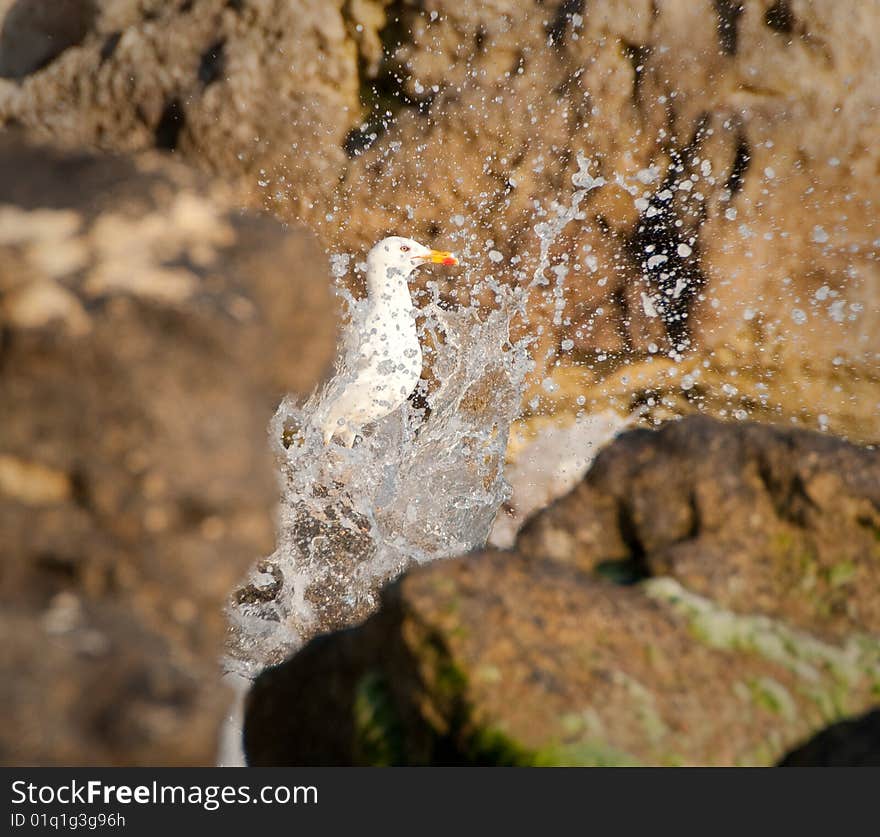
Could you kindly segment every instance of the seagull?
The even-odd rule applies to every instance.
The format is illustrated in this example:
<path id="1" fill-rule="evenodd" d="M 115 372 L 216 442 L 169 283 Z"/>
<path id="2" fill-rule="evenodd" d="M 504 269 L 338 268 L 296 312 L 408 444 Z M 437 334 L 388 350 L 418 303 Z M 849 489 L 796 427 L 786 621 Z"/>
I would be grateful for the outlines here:
<path id="1" fill-rule="evenodd" d="M 431 249 L 409 238 L 393 236 L 379 241 L 367 255 L 367 304 L 365 318 L 357 332 L 347 335 L 345 352 L 339 374 L 328 391 L 331 395 L 321 427 L 325 446 L 336 436 L 347 447 L 352 447 L 362 427 L 389 414 L 402 405 L 414 390 L 421 376 L 423 360 L 416 327 L 415 311 L 407 281 L 416 268 L 431 263 L 457 266 L 458 260 L 452 253 Z"/>

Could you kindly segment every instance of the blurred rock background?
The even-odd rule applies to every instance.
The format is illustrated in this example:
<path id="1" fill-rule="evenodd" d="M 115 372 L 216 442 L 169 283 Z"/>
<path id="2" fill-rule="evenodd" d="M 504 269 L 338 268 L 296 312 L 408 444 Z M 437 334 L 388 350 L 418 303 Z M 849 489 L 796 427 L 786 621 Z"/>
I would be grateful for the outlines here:
<path id="1" fill-rule="evenodd" d="M 328 248 L 359 253 L 389 229 L 440 243 L 464 233 L 471 263 L 509 283 L 531 274 L 540 244 L 533 230 L 542 210 L 569 197 L 577 152 L 584 152 L 608 183 L 590 194 L 582 223 L 570 224 L 554 255 L 569 268 L 564 311 L 556 323 L 553 296 L 533 300 L 530 330 L 545 326 L 536 350 L 535 413 L 570 412 L 578 395 L 588 408 L 642 409 L 659 417 L 696 410 L 804 423 L 870 441 L 877 437 L 878 183 L 877 137 L 880 10 L 863 3 L 841 5 L 831 0 L 615 0 L 598 4 L 521 0 L 468 4 L 438 0 L 196 0 L 174 3 L 146 0 L 2 0 L 0 119 L 67 142 L 115 150 L 166 149 L 219 176 L 244 200 L 284 219 L 304 219 Z M 667 356 L 687 339 L 690 349 L 679 364 Z M 656 317 L 642 304 L 642 293 L 655 300 Z M 466 287 L 445 290 L 467 297 Z"/>
<path id="2" fill-rule="evenodd" d="M 0 137 L 0 600 L 0 692 L 7 722 L 0 734 L 0 762 L 16 764 L 212 764 L 219 721 L 230 699 L 217 685 L 217 663 L 224 633 L 222 603 L 251 560 L 273 548 L 276 483 L 266 437 L 267 423 L 282 393 L 308 390 L 323 375 L 335 349 L 335 317 L 324 255 L 309 232 L 241 212 L 192 172 L 162 157 L 106 157 L 39 146 L 11 132 Z"/>
<path id="3" fill-rule="evenodd" d="M 800 425 L 870 444 L 880 436 L 878 146 L 880 11 L 874 5 L 823 0 L 496 0 L 474 4 L 427 0 L 0 0 L 0 495 L 3 697 L 11 722 L 0 739 L 0 760 L 15 763 L 210 763 L 223 702 L 212 673 L 222 630 L 220 604 L 249 561 L 271 548 L 274 481 L 265 443 L 266 419 L 283 391 L 307 392 L 328 366 L 336 337 L 324 249 L 359 254 L 386 231 L 455 246 L 474 270 L 512 284 L 530 280 L 539 255 L 535 225 L 570 195 L 579 151 L 607 183 L 592 192 L 550 255 L 568 270 L 563 310 L 552 293 L 533 295 L 527 328 L 539 336 L 519 441 L 571 422 L 578 411 L 639 415 L 649 423 L 690 413 Z M 713 564 L 681 550 L 657 557 L 666 572 L 733 612 L 749 612 L 762 597 L 720 595 Z M 541 543 L 551 558 L 581 554 L 571 530 Z M 876 572 L 859 570 L 854 595 L 860 603 L 876 601 Z M 789 596 L 785 574 L 766 580 L 768 602 Z M 819 722 L 792 725 L 773 758 Z M 450 302 L 469 299 L 466 283 L 442 286 Z M 761 552 L 743 545 L 742 567 L 762 566 Z M 827 561 L 860 567 L 866 551 Z M 848 630 L 868 630 L 863 603 Z M 810 631 L 818 625 L 801 613 L 794 622 Z"/>
<path id="4" fill-rule="evenodd" d="M 248 758 L 255 765 L 366 764 L 571 765 L 773 765 L 791 753 L 792 763 L 880 763 L 875 721 L 824 727 L 877 706 L 880 671 L 880 454 L 818 433 L 690 417 L 655 430 L 630 430 L 605 448 L 574 490 L 531 519 L 510 551 L 485 551 L 412 570 L 386 590 L 381 610 L 356 629 L 316 638 L 292 659 L 261 674 L 249 696 L 245 735 Z"/>

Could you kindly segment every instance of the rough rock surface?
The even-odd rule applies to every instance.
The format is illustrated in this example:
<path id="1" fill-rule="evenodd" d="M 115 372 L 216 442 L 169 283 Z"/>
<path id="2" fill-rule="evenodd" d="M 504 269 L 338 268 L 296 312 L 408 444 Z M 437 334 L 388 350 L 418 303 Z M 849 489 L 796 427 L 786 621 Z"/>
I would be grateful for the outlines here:
<path id="1" fill-rule="evenodd" d="M 832 0 L 695 4 L 689 0 L 627 0 L 603 4 L 509 0 L 477 5 L 438 1 L 403 13 L 401 43 L 386 63 L 404 79 L 412 106 L 401 109 L 390 129 L 350 165 L 338 198 L 352 238 L 363 245 L 383 229 L 406 225 L 444 240 L 455 233 L 457 215 L 474 234 L 473 259 L 506 281 L 531 277 L 539 250 L 535 206 L 568 201 L 576 156 L 582 151 L 606 182 L 584 202 L 584 220 L 569 225 L 552 253 L 568 271 L 562 317 L 552 325 L 559 297 L 549 291 L 533 299 L 532 322 L 548 325 L 536 350 L 539 373 L 562 365 L 556 404 L 539 389 L 545 409 L 569 409 L 574 394 L 624 409 L 667 401 L 676 410 L 711 409 L 715 414 L 794 415 L 871 441 L 877 428 L 878 223 L 876 214 L 878 94 L 870 80 L 880 69 L 880 53 L 871 34 L 880 26 L 879 10 L 862 5 L 850 15 Z M 663 357 L 689 340 L 682 365 Z M 506 257 L 499 265 L 486 261 L 490 248 Z"/>
<path id="2" fill-rule="evenodd" d="M 0 496 L 1 699 L 6 719 L 0 739 L 0 761 L 7 763 L 212 763 L 217 723 L 228 699 L 217 686 L 215 663 L 223 641 L 222 603 L 250 561 L 272 549 L 276 483 L 265 433 L 270 415 L 283 391 L 307 391 L 327 369 L 335 346 L 335 316 L 324 257 L 310 233 L 238 211 L 188 170 L 168 160 L 99 156 L 32 145 L 8 133 L 0 138 Z"/>
<path id="3" fill-rule="evenodd" d="M 569 225 L 551 255 L 568 269 L 563 316 L 553 323 L 557 299 L 550 293 L 533 298 L 532 323 L 547 326 L 536 348 L 538 382 L 551 369 L 560 387 L 557 400 L 544 397 L 543 410 L 569 410 L 574 391 L 597 405 L 679 412 L 702 406 L 718 415 L 795 416 L 869 441 L 876 433 L 878 302 L 877 142 L 880 11 L 871 3 L 844 8 L 833 0 L 751 0 L 694 4 L 691 0 L 617 0 L 597 4 L 567 0 L 500 0 L 477 4 L 446 0 L 333 0 L 195 0 L 185 3 L 97 1 L 89 34 L 47 63 L 38 38 L 28 66 L 41 67 L 20 80 L 0 82 L 0 118 L 51 135 L 114 149 L 172 148 L 222 175 L 281 216 L 305 218 L 331 246 L 358 252 L 388 229 L 446 242 L 464 231 L 470 266 L 509 282 L 532 273 L 540 245 L 533 229 L 553 201 L 567 202 L 578 151 L 607 182 L 588 196 L 582 220 Z M 678 366 L 663 356 L 687 339 L 691 344 Z M 500 264 L 486 260 L 490 248 L 504 256 Z M 13 28 L 16 3 L 4 21 Z"/>
<path id="4" fill-rule="evenodd" d="M 339 10 L 343 0 L 304 0 L 295 4 L 282 0 L 202 0 L 172 4 L 162 0 L 93 0 L 91 28 L 76 47 L 62 51 L 45 67 L 39 38 L 30 38 L 33 59 L 15 57 L 15 67 L 37 69 L 14 82 L 0 83 L 0 117 L 69 143 L 128 151 L 156 148 L 177 151 L 249 192 L 259 195 L 272 182 L 266 197 L 283 215 L 307 214 L 311 202 L 307 190 L 330 191 L 345 160 L 342 144 L 359 105 L 356 51 Z M 56 0 L 36 0 L 31 7 L 48 9 L 54 20 Z M 8 40 L 17 44 L 17 54 L 26 51 L 21 34 L 11 33 Z M 0 39 L 0 67 L 13 58 Z M 7 29 L 15 29 L 15 7 L 5 15 Z"/>
<path id="5" fill-rule="evenodd" d="M 880 495 L 880 452 L 813 433 L 695 418 L 622 435 L 599 456 L 582 484 L 529 523 L 512 551 L 488 551 L 410 571 L 386 592 L 382 609 L 357 629 L 317 638 L 289 661 L 261 675 L 249 697 L 245 733 L 247 754 L 252 764 L 379 763 L 586 764 L 773 764 L 826 726 L 877 706 L 880 686 Z"/>
<path id="6" fill-rule="evenodd" d="M 660 431 L 634 430 L 601 452 L 583 481 L 570 493 L 526 524 L 517 541 L 517 551 L 538 558 L 549 557 L 585 571 L 675 577 L 688 589 L 734 611 L 760 613 L 837 640 L 856 630 L 880 633 L 880 450 L 855 446 L 834 437 L 807 431 L 788 431 L 750 423 L 722 425 L 703 417 L 665 424 Z"/>

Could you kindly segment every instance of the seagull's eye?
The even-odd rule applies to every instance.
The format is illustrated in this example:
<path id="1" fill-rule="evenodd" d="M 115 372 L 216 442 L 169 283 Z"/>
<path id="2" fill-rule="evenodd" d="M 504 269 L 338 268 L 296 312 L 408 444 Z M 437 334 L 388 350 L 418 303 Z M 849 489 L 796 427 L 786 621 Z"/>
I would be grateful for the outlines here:
<path id="1" fill-rule="evenodd" d="M 411 248 L 407 245 L 402 245 L 400 248 L 401 252 L 409 252 Z"/>

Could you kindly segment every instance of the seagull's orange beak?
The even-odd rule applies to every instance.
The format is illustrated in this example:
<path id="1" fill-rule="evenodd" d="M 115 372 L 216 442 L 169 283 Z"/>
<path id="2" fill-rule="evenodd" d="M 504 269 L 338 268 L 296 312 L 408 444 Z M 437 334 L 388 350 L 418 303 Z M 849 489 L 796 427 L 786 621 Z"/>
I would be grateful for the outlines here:
<path id="1" fill-rule="evenodd" d="M 459 264 L 458 260 L 451 252 L 435 250 L 431 250 L 429 254 L 421 257 L 425 263 L 432 263 L 450 266 L 454 266 Z"/>

